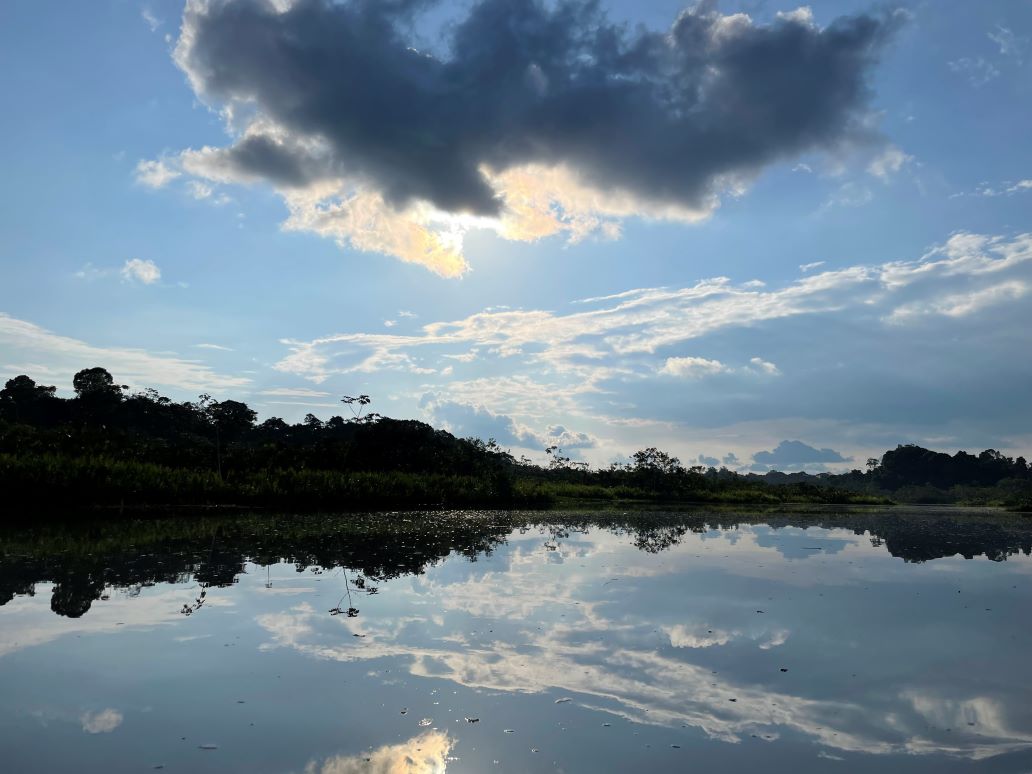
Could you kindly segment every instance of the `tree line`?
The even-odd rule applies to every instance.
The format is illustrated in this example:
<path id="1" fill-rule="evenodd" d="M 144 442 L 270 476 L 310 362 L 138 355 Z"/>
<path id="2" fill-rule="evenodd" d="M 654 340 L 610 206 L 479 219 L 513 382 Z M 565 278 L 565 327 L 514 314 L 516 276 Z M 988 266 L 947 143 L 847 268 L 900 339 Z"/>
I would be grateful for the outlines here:
<path id="1" fill-rule="evenodd" d="M 461 438 L 420 421 L 393 419 L 372 411 L 369 395 L 341 397 L 346 413 L 323 421 L 311 413 L 294 425 L 274 416 L 259 423 L 256 412 L 243 402 L 201 395 L 194 401 L 177 402 L 150 388 L 132 393 L 101 366 L 74 374 L 72 399 L 58 398 L 55 386 L 41 385 L 25 374 L 9 379 L 0 393 L 0 479 L 10 500 L 18 492 L 27 499 L 49 479 L 56 489 L 84 500 L 150 502 L 226 502 L 318 505 L 435 504 L 545 504 L 559 497 L 654 498 L 735 502 L 876 502 L 887 496 L 910 501 L 943 502 L 991 497 L 1002 502 L 1021 503 L 1032 487 L 1032 472 L 1024 458 L 1013 459 L 991 449 L 975 455 L 960 451 L 955 456 L 906 444 L 868 461 L 867 469 L 837 475 L 796 473 L 741 474 L 722 468 L 683 465 L 678 458 L 654 447 L 639 450 L 626 462 L 595 469 L 573 460 L 555 445 L 545 449 L 546 465 L 514 456 L 491 439 Z"/>

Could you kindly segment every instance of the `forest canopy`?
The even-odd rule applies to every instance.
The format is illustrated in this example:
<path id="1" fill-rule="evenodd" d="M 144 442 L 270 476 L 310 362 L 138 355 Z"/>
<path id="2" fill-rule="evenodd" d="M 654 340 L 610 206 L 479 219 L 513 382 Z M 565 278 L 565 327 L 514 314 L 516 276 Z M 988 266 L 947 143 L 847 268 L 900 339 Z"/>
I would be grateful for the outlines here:
<path id="1" fill-rule="evenodd" d="M 1024 457 L 1012 458 L 990 448 L 978 454 L 935 452 L 910 443 L 867 461 L 867 469 L 841 474 L 773 473 L 744 475 L 722 468 L 683 465 L 676 457 L 652 447 L 636 451 L 627 463 L 596 469 L 575 461 L 554 446 L 545 449 L 547 465 L 516 458 L 492 439 L 460 438 L 419 421 L 392 419 L 370 410 L 372 399 L 367 395 L 341 397 L 343 412 L 324 421 L 311 414 L 293 425 L 276 416 L 258 423 L 257 413 L 243 402 L 202 395 L 193 401 L 177 402 L 151 389 L 131 392 L 102 367 L 91 367 L 74 374 L 74 398 L 58 398 L 56 386 L 41 385 L 25 374 L 8 380 L 0 393 L 0 477 L 9 492 L 28 496 L 34 486 L 92 502 L 225 502 L 258 503 L 271 500 L 283 505 L 438 504 L 543 504 L 558 497 L 657 498 L 708 501 L 756 502 L 787 501 L 852 502 L 888 497 L 909 502 L 995 502 L 1020 505 L 1029 501 L 1032 473 Z"/>

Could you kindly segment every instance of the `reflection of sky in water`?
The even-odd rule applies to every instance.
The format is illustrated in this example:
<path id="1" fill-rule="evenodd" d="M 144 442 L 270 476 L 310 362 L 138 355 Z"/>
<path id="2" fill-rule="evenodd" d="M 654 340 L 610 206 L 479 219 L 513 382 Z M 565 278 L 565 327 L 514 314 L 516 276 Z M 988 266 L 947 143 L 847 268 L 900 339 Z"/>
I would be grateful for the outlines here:
<path id="1" fill-rule="evenodd" d="M 596 529 L 557 537 L 545 529 L 516 532 L 490 556 L 449 558 L 419 574 L 379 583 L 376 595 L 351 590 L 358 617 L 328 615 L 345 591 L 341 570 L 297 573 L 292 565 L 251 566 L 233 587 L 209 589 L 206 605 L 188 618 L 176 611 L 198 593 L 195 584 L 159 584 L 132 597 L 115 591 L 79 620 L 52 615 L 44 585 L 0 609 L 0 751 L 21 770 L 136 770 L 163 763 L 186 771 L 474 771 L 680 769 L 689 761 L 700 770 L 945 771 L 975 769 L 1027 772 L 1032 766 L 1028 557 L 1016 556 L 1004 563 L 950 558 L 907 564 L 852 531 L 746 526 L 683 535 L 679 544 L 652 554 L 635 547 L 633 536 Z"/>

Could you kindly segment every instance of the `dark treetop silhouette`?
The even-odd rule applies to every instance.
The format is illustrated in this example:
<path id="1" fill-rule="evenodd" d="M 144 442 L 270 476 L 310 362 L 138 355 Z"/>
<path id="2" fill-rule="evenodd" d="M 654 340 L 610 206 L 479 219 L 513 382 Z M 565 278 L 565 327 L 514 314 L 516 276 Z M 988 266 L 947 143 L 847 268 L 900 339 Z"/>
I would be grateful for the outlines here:
<path id="1" fill-rule="evenodd" d="M 202 395 L 194 402 L 176 402 L 150 389 L 132 394 L 101 367 L 78 371 L 73 380 L 75 398 L 58 398 L 55 387 L 38 385 L 25 374 L 9 380 L 0 392 L 0 478 L 6 504 L 59 505 L 227 504 L 274 505 L 291 508 L 444 505 L 512 505 L 551 504 L 558 496 L 738 502 L 884 502 L 887 496 L 899 501 L 991 503 L 1023 507 L 1032 501 L 1032 472 L 1024 458 L 1011 459 L 992 449 L 974 455 L 963 452 L 949 455 L 906 444 L 868 461 L 867 470 L 838 474 L 778 473 L 742 475 L 723 468 L 685 467 L 677 458 L 652 447 L 635 452 L 630 463 L 595 470 L 573 460 L 557 447 L 546 448 L 547 467 L 516 459 L 492 439 L 459 438 L 418 421 L 394 419 L 366 411 L 372 401 L 368 395 L 343 397 L 351 417 L 334 416 L 324 422 L 310 413 L 297 425 L 272 417 L 258 424 L 256 412 L 241 402 Z"/>

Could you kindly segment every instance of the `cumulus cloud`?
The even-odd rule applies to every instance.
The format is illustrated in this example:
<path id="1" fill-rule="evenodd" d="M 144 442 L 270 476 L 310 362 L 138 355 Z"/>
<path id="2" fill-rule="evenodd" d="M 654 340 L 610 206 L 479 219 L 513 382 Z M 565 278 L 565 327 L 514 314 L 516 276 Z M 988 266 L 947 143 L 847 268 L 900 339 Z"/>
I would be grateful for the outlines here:
<path id="1" fill-rule="evenodd" d="M 835 450 L 828 448 L 818 449 L 800 441 L 794 440 L 783 440 L 773 451 L 760 451 L 753 455 L 754 469 L 769 470 L 779 468 L 800 468 L 815 465 L 823 466 L 830 463 L 843 463 L 851 461 L 851 458 L 845 457 Z"/>
<path id="2" fill-rule="evenodd" d="M 126 261 L 120 272 L 124 280 L 131 281 L 137 281 L 144 284 L 153 284 L 159 281 L 161 277 L 161 272 L 159 268 L 153 261 L 135 258 Z"/>
<path id="3" fill-rule="evenodd" d="M 454 24 L 439 51 L 422 51 L 410 37 L 420 11 L 437 3 L 309 0 L 302 2 L 189 0 L 174 55 L 197 95 L 228 118 L 232 144 L 185 151 L 176 161 L 183 172 L 217 182 L 272 184 L 284 197 L 290 213 L 285 227 L 319 233 L 361 250 L 381 252 L 423 265 L 446 277 L 467 271 L 461 240 L 470 228 L 491 228 L 507 239 L 532 240 L 561 233 L 574 242 L 590 234 L 616 238 L 620 219 L 635 215 L 691 221 L 707 216 L 726 192 L 739 193 L 768 164 L 810 152 L 834 151 L 851 142 L 871 139 L 868 76 L 900 14 L 866 14 L 840 18 L 822 28 L 803 10 L 781 14 L 765 25 L 744 14 L 723 15 L 708 1 L 683 11 L 666 30 L 631 29 L 609 21 L 597 3 L 577 0 L 553 4 L 530 0 L 478 0 Z M 137 172 L 158 187 L 169 179 L 160 160 Z"/>
<path id="4" fill-rule="evenodd" d="M 687 357 L 668 357 L 659 373 L 677 377 L 698 378 L 729 372 L 731 369 L 720 361 L 698 357 L 689 356 Z"/>
<path id="5" fill-rule="evenodd" d="M 781 373 L 776 364 L 765 360 L 759 357 L 754 357 L 750 359 L 751 366 L 754 370 L 759 373 L 771 376 L 777 376 Z"/>
<path id="6" fill-rule="evenodd" d="M 550 445 L 555 445 L 567 451 L 577 449 L 592 448 L 598 445 L 597 439 L 586 433 L 571 430 L 561 425 L 552 425 L 547 428 L 547 438 Z"/>
<path id="7" fill-rule="evenodd" d="M 123 721 L 123 716 L 119 711 L 109 708 L 100 711 L 84 713 L 81 718 L 81 722 L 83 731 L 89 734 L 94 734 L 109 733 L 113 731 L 121 725 Z"/>
<path id="8" fill-rule="evenodd" d="M 426 394 L 420 404 L 431 423 L 462 437 L 474 437 L 484 440 L 493 439 L 503 446 L 514 446 L 539 449 L 548 445 L 548 439 L 521 425 L 508 416 L 497 414 L 481 406 L 442 399 L 432 394 Z"/>

